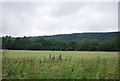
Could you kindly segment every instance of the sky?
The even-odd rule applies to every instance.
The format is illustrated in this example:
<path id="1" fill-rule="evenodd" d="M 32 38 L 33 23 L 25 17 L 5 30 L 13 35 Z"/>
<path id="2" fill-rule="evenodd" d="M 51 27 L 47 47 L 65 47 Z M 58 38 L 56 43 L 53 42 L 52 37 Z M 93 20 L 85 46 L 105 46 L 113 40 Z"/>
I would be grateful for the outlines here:
<path id="1" fill-rule="evenodd" d="M 111 32 L 118 31 L 118 3 L 116 2 L 3 2 L 1 7 L 0 8 L 2 8 L 2 13 L 1 12 L 0 15 L 2 14 L 2 32 L 1 35 L 3 36 L 8 35 L 17 37 L 18 36 L 40 36 L 47 35 L 66 34 L 74 33 L 89 32 Z M 0 28 L 1 30 L 1 26 Z"/>

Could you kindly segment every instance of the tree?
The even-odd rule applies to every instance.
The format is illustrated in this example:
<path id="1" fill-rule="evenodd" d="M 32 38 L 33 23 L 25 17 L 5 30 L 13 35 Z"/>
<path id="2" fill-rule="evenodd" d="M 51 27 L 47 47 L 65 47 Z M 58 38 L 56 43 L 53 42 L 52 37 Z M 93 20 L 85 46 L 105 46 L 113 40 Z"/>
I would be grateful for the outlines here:
<path id="1" fill-rule="evenodd" d="M 30 40 L 26 37 L 24 37 L 22 38 L 19 37 L 15 39 L 13 45 L 15 50 L 27 50 L 29 48 Z"/>
<path id="2" fill-rule="evenodd" d="M 73 51 L 78 50 L 79 44 L 77 41 L 73 40 L 67 43 L 67 50 Z"/>
<path id="3" fill-rule="evenodd" d="M 5 49 L 13 49 L 13 45 L 14 39 L 10 36 L 4 36 L 6 37 L 2 37 L 2 48 Z"/>
<path id="4" fill-rule="evenodd" d="M 112 40 L 108 40 L 100 43 L 98 46 L 98 50 L 105 51 L 118 51 L 119 49 L 119 45 L 120 41 L 119 43 L 119 37 L 115 37 L 117 38 L 113 38 Z"/>
<path id="5" fill-rule="evenodd" d="M 97 40 L 84 40 L 80 41 L 80 50 L 85 51 L 95 51 L 97 47 L 98 43 Z"/>

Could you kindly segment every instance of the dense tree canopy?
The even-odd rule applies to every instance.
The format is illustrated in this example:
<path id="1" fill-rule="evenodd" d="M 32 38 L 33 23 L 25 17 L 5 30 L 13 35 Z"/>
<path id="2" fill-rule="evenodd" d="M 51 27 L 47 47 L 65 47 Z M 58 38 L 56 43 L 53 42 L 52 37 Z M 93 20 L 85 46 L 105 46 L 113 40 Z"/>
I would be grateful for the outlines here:
<path id="1" fill-rule="evenodd" d="M 95 40 L 102 41 L 111 40 L 113 38 L 118 37 L 116 36 L 120 35 L 120 32 L 93 32 L 95 33 L 91 32 L 92 33 L 89 32 L 87 33 L 80 33 L 66 34 L 62 34 L 47 36 L 38 36 L 28 37 L 32 40 L 35 40 L 44 38 L 45 39 L 54 39 L 68 41 L 75 40 L 79 42 L 79 41 L 84 40 Z"/>
<path id="2" fill-rule="evenodd" d="M 120 48 L 120 37 L 113 38 L 113 39 L 100 42 L 101 41 L 93 40 L 87 40 L 89 39 L 79 41 L 79 42 L 75 40 L 68 41 L 53 39 L 43 39 L 31 40 L 27 37 L 22 37 L 14 38 L 10 36 L 4 36 L 6 37 L 2 37 L 2 49 L 17 50 L 56 50 L 71 51 L 120 51 L 119 46 Z"/>

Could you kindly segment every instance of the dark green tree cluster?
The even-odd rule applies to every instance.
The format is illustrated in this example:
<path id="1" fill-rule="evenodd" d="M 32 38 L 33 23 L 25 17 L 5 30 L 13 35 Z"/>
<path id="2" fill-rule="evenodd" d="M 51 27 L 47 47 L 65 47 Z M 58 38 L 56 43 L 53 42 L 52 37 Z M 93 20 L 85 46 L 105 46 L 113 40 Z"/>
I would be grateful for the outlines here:
<path id="1" fill-rule="evenodd" d="M 88 32 L 84 33 L 79 33 L 65 34 L 60 34 L 54 35 L 48 36 L 50 35 L 46 36 L 32 36 L 28 37 L 32 40 L 35 40 L 43 38 L 46 39 L 55 39 L 69 41 L 74 40 L 78 41 L 85 40 L 95 40 L 102 41 L 111 40 L 111 39 L 116 37 L 119 36 L 120 36 L 120 32 L 119 31 L 117 32 L 90 32 L 86 33 Z"/>
<path id="2" fill-rule="evenodd" d="M 112 40 L 102 41 L 102 42 L 95 40 L 87 40 L 89 39 L 79 41 L 79 42 L 75 40 L 68 41 L 53 39 L 43 39 L 31 40 L 27 37 L 23 36 L 25 37 L 12 38 L 14 37 L 8 36 L 4 36 L 6 37 L 2 37 L 2 49 L 15 50 L 55 50 L 70 51 L 118 51 L 120 50 L 119 48 L 120 44 L 119 46 L 120 42 L 118 41 L 120 41 L 120 37 L 113 38 Z"/>

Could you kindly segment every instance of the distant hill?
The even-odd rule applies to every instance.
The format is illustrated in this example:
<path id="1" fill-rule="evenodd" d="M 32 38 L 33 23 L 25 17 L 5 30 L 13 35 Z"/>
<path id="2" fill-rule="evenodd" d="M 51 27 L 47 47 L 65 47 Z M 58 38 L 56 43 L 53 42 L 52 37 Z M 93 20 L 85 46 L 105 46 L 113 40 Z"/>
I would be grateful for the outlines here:
<path id="1" fill-rule="evenodd" d="M 40 36 L 28 37 L 32 40 L 35 40 L 43 38 L 46 39 L 56 39 L 68 41 L 73 40 L 79 41 L 88 39 L 91 40 L 95 40 L 102 41 L 109 40 L 118 36 L 120 36 L 120 32 L 97 32 L 95 33 L 80 33 L 66 34 L 61 34 L 49 36 Z"/>

